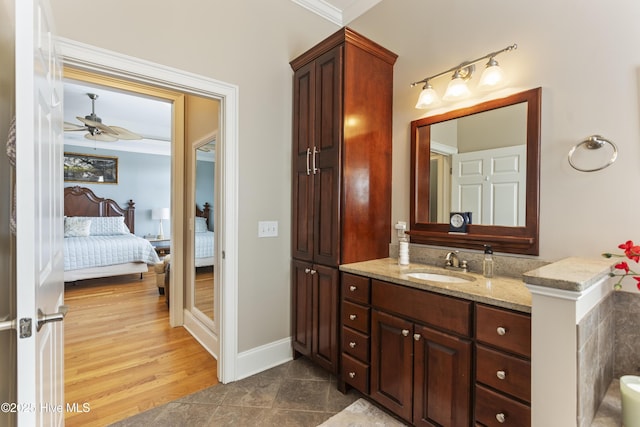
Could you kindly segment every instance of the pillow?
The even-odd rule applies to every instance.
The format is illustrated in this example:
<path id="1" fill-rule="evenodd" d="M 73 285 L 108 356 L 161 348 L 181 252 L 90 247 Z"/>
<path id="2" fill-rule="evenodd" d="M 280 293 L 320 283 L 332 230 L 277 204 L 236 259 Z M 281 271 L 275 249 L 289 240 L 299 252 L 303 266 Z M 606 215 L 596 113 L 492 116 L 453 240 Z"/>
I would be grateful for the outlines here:
<path id="1" fill-rule="evenodd" d="M 124 221 L 124 216 L 116 216 L 112 217 L 75 217 L 91 220 L 90 235 L 94 236 L 117 235 L 130 234 L 130 232 Z"/>
<path id="2" fill-rule="evenodd" d="M 201 232 L 207 232 L 208 228 L 206 222 L 206 218 L 202 217 L 196 217 L 195 220 L 195 231 L 196 233 Z"/>
<path id="3" fill-rule="evenodd" d="M 86 237 L 90 235 L 91 219 L 83 217 L 64 217 L 64 237 Z"/>

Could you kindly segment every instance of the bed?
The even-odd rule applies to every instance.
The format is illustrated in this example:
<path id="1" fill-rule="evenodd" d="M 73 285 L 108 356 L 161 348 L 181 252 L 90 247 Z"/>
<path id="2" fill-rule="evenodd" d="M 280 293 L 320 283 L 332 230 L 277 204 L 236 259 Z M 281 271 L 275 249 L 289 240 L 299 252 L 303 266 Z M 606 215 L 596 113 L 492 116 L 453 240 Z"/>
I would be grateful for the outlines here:
<path id="1" fill-rule="evenodd" d="M 201 210 L 196 203 L 196 213 L 194 230 L 195 242 L 195 267 L 199 267 L 214 266 L 215 258 L 215 235 L 213 231 L 210 231 L 210 213 L 211 211 L 209 203 L 205 203 Z"/>
<path id="2" fill-rule="evenodd" d="M 114 200 L 98 197 L 90 189 L 78 186 L 64 188 L 65 235 L 64 242 L 64 282 L 70 282 L 86 279 L 147 272 L 149 264 L 155 264 L 161 262 L 150 241 L 134 235 L 135 229 L 135 204 L 131 199 L 126 208 L 120 207 Z"/>

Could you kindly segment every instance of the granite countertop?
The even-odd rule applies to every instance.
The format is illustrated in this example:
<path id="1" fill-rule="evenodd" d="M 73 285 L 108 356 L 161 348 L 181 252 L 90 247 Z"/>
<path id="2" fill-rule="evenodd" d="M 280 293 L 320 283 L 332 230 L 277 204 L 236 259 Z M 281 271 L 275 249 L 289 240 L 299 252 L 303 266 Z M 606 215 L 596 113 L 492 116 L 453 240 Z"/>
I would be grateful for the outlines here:
<path id="1" fill-rule="evenodd" d="M 396 258 L 385 258 L 381 259 L 341 265 L 340 270 L 346 272 L 410 287 L 416 288 L 505 308 L 516 310 L 522 312 L 531 313 L 531 294 L 522 280 L 514 278 L 497 276 L 489 279 L 484 277 L 480 274 L 468 272 L 464 273 L 429 265 L 412 263 L 405 266 L 399 266 Z M 408 276 L 409 272 L 430 272 L 443 274 L 471 276 L 475 280 L 471 282 L 457 283 L 448 283 L 416 279 Z"/>
<path id="2" fill-rule="evenodd" d="M 599 282 L 603 277 L 608 276 L 616 262 L 613 260 L 605 258 L 588 258 L 570 257 L 524 273 L 523 279 L 527 284 L 547 287 L 569 291 L 573 291 L 580 292 Z"/>

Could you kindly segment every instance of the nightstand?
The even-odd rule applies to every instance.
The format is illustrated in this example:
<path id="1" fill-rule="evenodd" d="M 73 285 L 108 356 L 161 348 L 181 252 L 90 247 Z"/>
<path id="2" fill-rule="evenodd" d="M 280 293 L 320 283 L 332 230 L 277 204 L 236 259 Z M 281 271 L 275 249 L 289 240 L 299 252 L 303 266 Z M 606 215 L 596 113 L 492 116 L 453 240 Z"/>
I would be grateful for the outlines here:
<path id="1" fill-rule="evenodd" d="M 166 255 L 170 254 L 171 239 L 169 238 L 160 239 L 154 238 L 148 238 L 149 241 L 156 251 L 159 256 L 162 257 Z"/>

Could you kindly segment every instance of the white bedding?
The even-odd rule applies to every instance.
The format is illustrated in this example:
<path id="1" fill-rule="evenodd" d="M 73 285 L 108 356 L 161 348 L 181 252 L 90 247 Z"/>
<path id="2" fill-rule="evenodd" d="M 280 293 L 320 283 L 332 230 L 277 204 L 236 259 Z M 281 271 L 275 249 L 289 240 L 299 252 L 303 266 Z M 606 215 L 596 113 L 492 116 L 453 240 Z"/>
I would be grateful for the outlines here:
<path id="1" fill-rule="evenodd" d="M 155 250 L 148 240 L 136 236 L 131 233 L 126 235 L 104 235 L 81 237 L 64 237 L 64 270 L 67 271 L 135 262 L 140 262 L 148 264 L 155 264 L 161 262 Z"/>
<path id="2" fill-rule="evenodd" d="M 215 254 L 214 249 L 214 232 L 208 231 L 204 232 L 198 232 L 194 233 L 195 237 L 195 266 L 198 267 L 214 265 Z"/>

